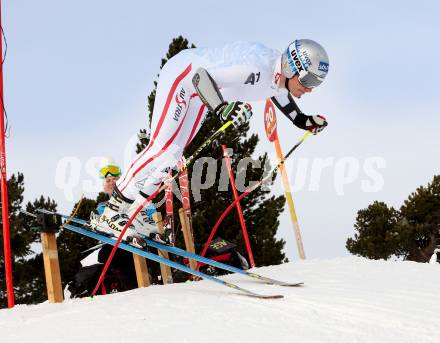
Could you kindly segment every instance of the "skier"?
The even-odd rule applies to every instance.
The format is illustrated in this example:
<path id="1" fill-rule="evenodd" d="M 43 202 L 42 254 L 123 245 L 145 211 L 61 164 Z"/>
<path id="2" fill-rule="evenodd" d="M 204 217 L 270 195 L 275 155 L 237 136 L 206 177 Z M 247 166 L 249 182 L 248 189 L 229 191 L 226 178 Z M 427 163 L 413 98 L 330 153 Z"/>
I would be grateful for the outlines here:
<path id="1" fill-rule="evenodd" d="M 323 47 L 313 40 L 299 39 L 291 43 L 282 54 L 259 43 L 237 42 L 218 49 L 196 48 L 182 51 L 170 59 L 161 70 L 158 82 L 151 125 L 151 139 L 149 145 L 135 158 L 117 184 L 103 214 L 92 223 L 95 227 L 118 236 L 128 220 L 145 200 L 159 188 L 161 183 L 167 176 L 167 171 L 176 165 L 182 156 L 184 148 L 190 143 L 198 131 L 208 111 L 216 115 L 223 123 L 232 120 L 235 128 L 247 122 L 252 114 L 252 109 L 248 101 L 264 100 L 271 96 L 276 106 L 298 127 L 318 134 L 327 124 L 326 119 L 320 115 L 309 116 L 302 113 L 292 97 L 299 98 L 321 84 L 328 73 L 329 61 L 327 54 Z M 150 236 L 157 235 L 157 228 L 148 221 L 144 211 L 139 211 L 123 238 L 137 237 L 136 232 L 148 232 Z"/>
<path id="2" fill-rule="evenodd" d="M 90 253 L 80 261 L 81 267 L 75 275 L 73 280 L 68 283 L 64 290 L 64 295 L 65 299 L 72 298 L 77 298 L 86 296 L 90 296 L 102 270 L 103 265 L 106 261 L 112 250 L 112 246 L 102 243 L 80 253 Z M 124 250 L 119 249 L 117 250 L 110 266 L 110 270 L 105 281 L 105 290 L 110 293 L 136 288 L 136 276 L 134 267 L 132 254 Z M 102 168 L 99 169 L 99 176 L 103 181 L 103 192 L 110 197 L 114 190 L 115 184 L 122 174 L 121 168 L 110 159 L 106 159 L 103 164 Z M 106 206 L 107 202 L 100 202 L 97 207 L 90 215 L 90 220 L 96 220 L 95 217 L 98 217 L 103 213 Z"/>

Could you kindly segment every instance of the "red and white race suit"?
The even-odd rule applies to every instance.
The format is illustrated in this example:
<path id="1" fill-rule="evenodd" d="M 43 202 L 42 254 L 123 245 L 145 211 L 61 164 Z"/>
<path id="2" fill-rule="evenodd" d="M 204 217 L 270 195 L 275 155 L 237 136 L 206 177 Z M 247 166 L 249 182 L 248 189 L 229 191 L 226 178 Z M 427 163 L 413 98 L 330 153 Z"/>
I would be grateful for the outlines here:
<path id="1" fill-rule="evenodd" d="M 221 48 L 198 48 L 184 50 L 173 57 L 165 64 L 160 73 L 157 88 L 151 125 L 151 137 L 149 145 L 139 154 L 133 160 L 117 185 L 124 196 L 130 199 L 134 199 L 140 191 L 147 195 L 153 194 L 167 175 L 166 169 L 175 167 L 177 163 L 182 157 L 184 148 L 190 143 L 200 128 L 207 113 L 207 109 L 198 96 L 192 82 L 192 78 L 196 70 L 200 67 L 206 69 L 218 85 L 225 101 L 252 101 L 263 100 L 272 96 L 287 97 L 287 90 L 283 88 L 279 89 L 278 85 L 281 74 L 281 54 L 258 43 L 244 42 L 237 42 Z"/>

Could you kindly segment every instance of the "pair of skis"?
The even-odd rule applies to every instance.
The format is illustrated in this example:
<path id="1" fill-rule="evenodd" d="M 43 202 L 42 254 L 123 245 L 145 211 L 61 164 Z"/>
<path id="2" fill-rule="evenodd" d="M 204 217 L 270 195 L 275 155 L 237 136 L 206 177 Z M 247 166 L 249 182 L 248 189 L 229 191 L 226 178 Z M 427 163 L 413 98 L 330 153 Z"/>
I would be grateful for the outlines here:
<path id="1" fill-rule="evenodd" d="M 218 278 L 187 267 L 178 263 L 162 257 L 146 250 L 136 247 L 125 242 L 121 242 L 118 246 L 122 249 L 142 256 L 150 260 L 167 265 L 171 267 L 206 280 L 212 281 L 227 287 L 232 288 L 248 296 L 261 299 L 272 299 L 283 298 L 283 295 L 267 295 L 254 292 Z M 234 273 L 240 274 L 260 281 L 267 284 L 291 287 L 303 286 L 303 282 L 293 283 L 289 283 L 270 278 L 259 274 L 247 271 L 216 261 L 209 259 L 193 253 L 146 238 L 145 239 L 146 246 L 162 250 L 180 256 L 195 260 L 212 266 L 221 269 Z M 67 220 L 71 223 L 77 224 L 81 226 L 66 224 L 62 226 L 67 229 L 78 233 L 101 241 L 114 246 L 116 242 L 115 236 L 107 236 L 91 229 L 89 222 L 78 218 L 72 217 L 59 213 L 50 211 L 43 209 L 39 209 L 38 212 L 47 215 L 57 215 Z"/>

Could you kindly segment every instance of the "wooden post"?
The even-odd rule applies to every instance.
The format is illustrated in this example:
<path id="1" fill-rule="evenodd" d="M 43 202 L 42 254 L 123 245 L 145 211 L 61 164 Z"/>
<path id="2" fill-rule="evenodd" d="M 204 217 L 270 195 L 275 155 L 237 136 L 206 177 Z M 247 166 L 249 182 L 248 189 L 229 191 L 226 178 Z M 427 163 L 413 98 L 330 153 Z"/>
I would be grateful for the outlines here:
<path id="1" fill-rule="evenodd" d="M 48 298 L 49 302 L 54 303 L 59 303 L 63 301 L 63 292 L 62 288 L 60 271 L 56 239 L 55 232 L 41 232 L 41 239 L 43 251 L 43 257 L 45 274 Z"/>
<path id="2" fill-rule="evenodd" d="M 139 288 L 143 287 L 147 287 L 150 286 L 150 279 L 146 260 L 145 258 L 139 255 L 133 253 L 133 257 L 136 274 L 137 281 L 138 285 Z"/>
<path id="3" fill-rule="evenodd" d="M 184 238 L 186 249 L 188 252 L 195 253 L 194 242 L 193 234 L 192 234 L 189 221 L 184 208 L 180 208 L 179 211 L 179 217 L 181 222 Z M 196 271 L 197 267 L 197 261 L 190 259 L 189 258 L 190 268 Z"/>
<path id="4" fill-rule="evenodd" d="M 169 266 L 161 264 L 160 265 L 161 273 L 164 286 L 166 284 L 173 283 L 171 270 Z M 158 227 L 159 234 L 163 234 L 164 229 L 163 227 L 163 223 L 161 213 L 157 212 L 153 214 L 153 220 L 157 223 Z M 169 259 L 168 253 L 166 251 L 158 250 L 159 257 L 160 256 Z"/>

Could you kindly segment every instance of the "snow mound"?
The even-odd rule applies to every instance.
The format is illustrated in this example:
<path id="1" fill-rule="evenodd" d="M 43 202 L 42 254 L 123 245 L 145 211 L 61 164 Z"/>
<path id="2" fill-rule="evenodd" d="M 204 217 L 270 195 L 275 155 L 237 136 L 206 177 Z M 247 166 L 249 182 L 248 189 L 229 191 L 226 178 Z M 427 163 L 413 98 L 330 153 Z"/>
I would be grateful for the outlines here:
<path id="1" fill-rule="evenodd" d="M 439 342 L 438 332 L 440 325 L 438 310 L 440 306 L 440 264 L 423 264 L 408 262 L 374 261 L 353 257 L 328 260 L 311 260 L 255 269 L 261 274 L 286 281 L 305 281 L 305 287 L 291 288 L 262 284 L 239 275 L 228 275 L 224 279 L 254 291 L 266 294 L 283 294 L 285 299 L 261 300 L 243 296 L 231 289 L 206 281 L 151 287 L 89 299 L 70 300 L 60 304 L 45 303 L 33 306 L 20 305 L 11 310 L 6 309 L 0 310 L 0 339 L 2 343 L 100 342 L 189 342 L 193 343 L 276 342 L 333 342 L 337 343 L 368 342 L 404 343 L 423 342 Z"/>

